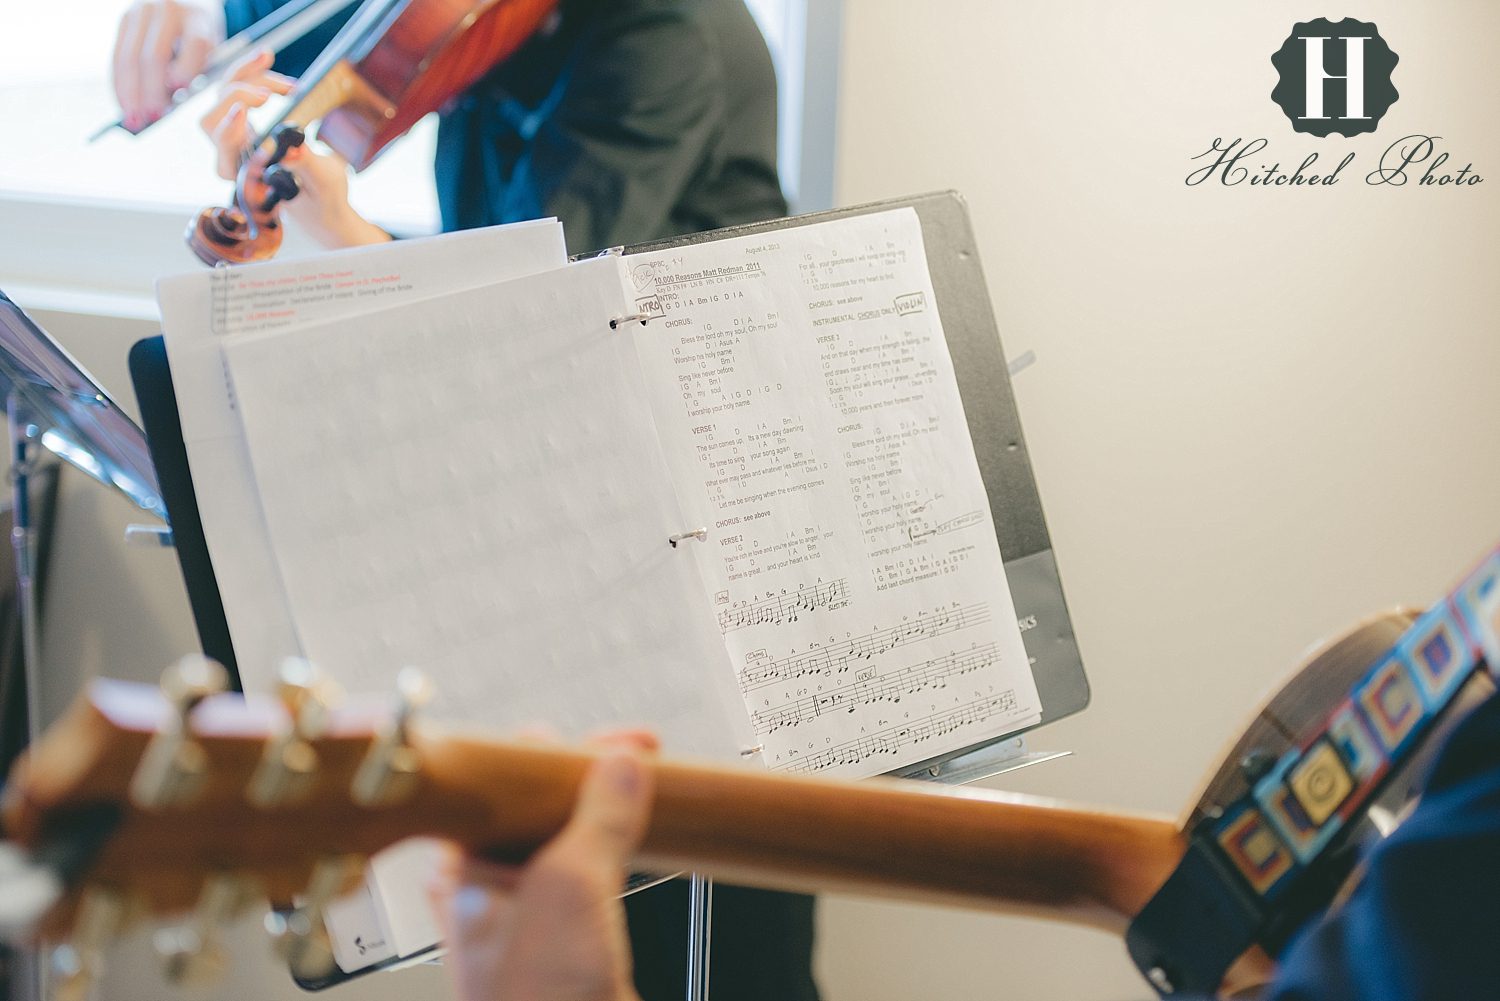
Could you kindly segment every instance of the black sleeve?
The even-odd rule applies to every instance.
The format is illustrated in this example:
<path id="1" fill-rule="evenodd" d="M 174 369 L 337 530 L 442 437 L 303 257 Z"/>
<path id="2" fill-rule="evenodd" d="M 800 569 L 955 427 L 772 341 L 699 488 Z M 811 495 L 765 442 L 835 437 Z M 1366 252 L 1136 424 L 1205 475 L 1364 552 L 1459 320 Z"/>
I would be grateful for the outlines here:
<path id="1" fill-rule="evenodd" d="M 326 46 L 359 5 L 353 4 L 307 34 L 286 46 L 277 56 L 273 68 L 278 72 L 298 78 Z M 289 0 L 225 0 L 226 29 L 229 36 L 233 36 L 284 5 Z"/>
<path id="2" fill-rule="evenodd" d="M 565 220 L 569 249 L 593 250 L 670 234 L 669 216 L 724 117 L 725 92 L 722 63 L 714 41 L 696 20 L 674 5 L 631 5 L 645 7 L 599 19 L 575 59 L 565 91 L 555 113 L 545 120 L 519 170 L 534 182 L 542 212 Z"/>

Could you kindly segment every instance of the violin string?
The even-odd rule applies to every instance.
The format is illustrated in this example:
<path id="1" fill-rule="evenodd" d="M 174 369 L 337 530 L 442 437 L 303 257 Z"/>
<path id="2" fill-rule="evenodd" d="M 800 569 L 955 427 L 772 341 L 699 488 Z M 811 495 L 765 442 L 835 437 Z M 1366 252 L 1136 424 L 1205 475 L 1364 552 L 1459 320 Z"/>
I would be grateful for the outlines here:
<path id="1" fill-rule="evenodd" d="M 279 127 L 289 121 L 306 99 L 327 76 L 330 71 L 374 31 L 379 30 L 389 16 L 397 10 L 405 0 L 365 0 L 356 11 L 304 73 L 289 96 L 289 102 L 280 114 L 260 133 L 251 146 L 252 150 L 262 147 Z"/>

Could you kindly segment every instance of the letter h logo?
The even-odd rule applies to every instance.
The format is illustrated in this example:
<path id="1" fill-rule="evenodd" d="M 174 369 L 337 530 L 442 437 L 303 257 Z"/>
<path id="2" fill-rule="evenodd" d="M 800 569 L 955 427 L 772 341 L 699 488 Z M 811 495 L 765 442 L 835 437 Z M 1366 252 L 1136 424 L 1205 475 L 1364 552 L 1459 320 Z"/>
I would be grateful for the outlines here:
<path id="1" fill-rule="evenodd" d="M 1322 18 L 1298 24 L 1271 60 L 1281 77 L 1271 96 L 1289 118 L 1295 131 L 1325 137 L 1334 131 L 1346 137 L 1374 131 L 1380 119 L 1399 96 L 1390 79 L 1398 58 L 1378 33 L 1375 24 L 1346 19 L 1335 24 Z"/>

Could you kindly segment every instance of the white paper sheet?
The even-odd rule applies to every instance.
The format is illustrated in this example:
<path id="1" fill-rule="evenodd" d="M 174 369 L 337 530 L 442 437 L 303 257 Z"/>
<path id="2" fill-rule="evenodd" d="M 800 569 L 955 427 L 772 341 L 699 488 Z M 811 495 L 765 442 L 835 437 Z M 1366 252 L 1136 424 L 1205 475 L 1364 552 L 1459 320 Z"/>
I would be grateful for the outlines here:
<path id="1" fill-rule="evenodd" d="M 692 546 L 768 766 L 859 777 L 888 771 L 1020 729 L 1039 719 L 1040 705 L 1020 635 L 990 512 L 933 296 L 918 219 L 912 209 L 901 210 L 627 257 L 637 307 L 655 317 L 635 334 L 664 451 L 689 519 L 710 529 L 706 543 Z"/>
<path id="2" fill-rule="evenodd" d="M 281 658 L 300 651 L 271 551 L 232 400 L 228 392 L 220 349 L 225 337 L 274 329 L 285 331 L 336 317 L 351 318 L 390 306 L 559 267 L 567 262 L 561 227 L 554 219 L 341 251 L 305 260 L 268 263 L 169 277 L 157 284 L 164 332 L 200 514 L 241 673 L 246 689 L 269 690 Z"/>
<path id="3" fill-rule="evenodd" d="M 352 691 L 382 691 L 405 664 L 422 666 L 437 683 L 432 716 L 502 728 L 544 719 L 574 737 L 601 726 L 647 722 L 672 752 L 737 761 L 746 729 L 710 611 L 689 554 L 666 543 L 684 524 L 657 444 L 630 336 L 607 321 L 628 311 L 615 261 L 608 258 L 367 315 L 357 321 L 236 339 L 224 347 L 276 560 L 305 653 Z"/>

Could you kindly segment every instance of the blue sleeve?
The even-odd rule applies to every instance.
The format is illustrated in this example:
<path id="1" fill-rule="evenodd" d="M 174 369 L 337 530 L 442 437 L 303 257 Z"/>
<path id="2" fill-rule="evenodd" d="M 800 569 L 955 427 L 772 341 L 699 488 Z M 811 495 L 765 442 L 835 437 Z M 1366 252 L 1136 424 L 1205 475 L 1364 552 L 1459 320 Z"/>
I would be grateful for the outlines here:
<path id="1" fill-rule="evenodd" d="M 1493 696 L 1460 723 L 1439 754 L 1418 806 L 1405 823 L 1370 854 L 1364 879 L 1342 908 L 1309 927 L 1283 956 L 1280 971 L 1269 997 L 1273 1001 L 1413 1001 L 1500 998 L 1500 696 Z"/>
<path id="2" fill-rule="evenodd" d="M 359 7 L 355 3 L 301 38 L 289 44 L 277 55 L 273 68 L 278 72 L 298 78 L 332 39 L 339 29 Z M 284 5 L 289 0 L 225 0 L 226 28 L 228 36 L 233 36 Z"/>

